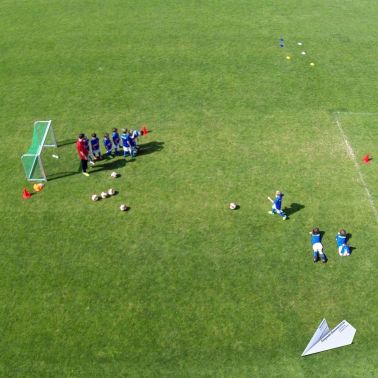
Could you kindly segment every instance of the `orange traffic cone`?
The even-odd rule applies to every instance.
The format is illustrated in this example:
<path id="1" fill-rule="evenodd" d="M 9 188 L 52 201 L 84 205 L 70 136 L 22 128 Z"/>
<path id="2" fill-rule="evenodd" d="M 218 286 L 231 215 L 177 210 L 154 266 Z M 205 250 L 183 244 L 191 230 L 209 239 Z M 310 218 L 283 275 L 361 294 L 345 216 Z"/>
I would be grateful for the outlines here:
<path id="1" fill-rule="evenodd" d="M 25 188 L 23 188 L 23 194 L 22 192 L 23 199 L 27 199 L 31 198 L 31 193 Z"/>

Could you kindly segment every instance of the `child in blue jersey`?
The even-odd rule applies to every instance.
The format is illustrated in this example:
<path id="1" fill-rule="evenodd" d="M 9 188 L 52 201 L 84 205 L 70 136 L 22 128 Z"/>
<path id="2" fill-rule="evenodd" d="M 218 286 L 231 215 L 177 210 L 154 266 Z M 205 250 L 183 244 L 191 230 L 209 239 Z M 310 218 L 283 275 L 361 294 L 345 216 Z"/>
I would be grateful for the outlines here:
<path id="1" fill-rule="evenodd" d="M 131 133 L 131 138 L 135 141 L 136 147 L 137 145 L 138 138 L 139 138 L 141 134 L 140 131 L 136 130 L 133 130 Z"/>
<path id="2" fill-rule="evenodd" d="M 326 263 L 328 259 L 323 250 L 323 246 L 321 242 L 321 236 L 320 231 L 318 227 L 316 227 L 310 232 L 311 236 L 311 240 L 313 251 L 313 259 L 314 263 L 318 262 L 319 260 L 319 253 L 320 255 L 323 263 Z"/>
<path id="3" fill-rule="evenodd" d="M 123 128 L 125 129 L 122 129 L 122 132 L 121 136 L 123 148 L 123 156 L 125 157 L 128 155 L 132 156 L 131 146 L 130 141 L 130 135 L 127 129 Z"/>
<path id="4" fill-rule="evenodd" d="M 137 130 L 131 130 L 129 134 L 130 138 L 129 139 L 131 149 L 132 157 L 135 157 L 137 153 L 137 139 L 139 135 Z"/>
<path id="5" fill-rule="evenodd" d="M 273 214 L 277 214 L 281 216 L 283 220 L 286 220 L 287 219 L 287 215 L 285 213 L 282 209 L 282 200 L 284 195 L 285 194 L 279 191 L 276 191 L 276 195 L 274 200 L 272 200 L 269 196 L 268 198 L 272 203 L 272 209 L 267 213 Z"/>
<path id="6" fill-rule="evenodd" d="M 95 160 L 101 160 L 102 156 L 101 158 L 100 143 L 99 139 L 96 134 L 97 133 L 92 133 L 92 137 L 90 142 L 91 144 L 91 149 Z"/>
<path id="7" fill-rule="evenodd" d="M 89 164 L 94 165 L 95 165 L 94 160 L 93 162 L 93 157 L 90 152 L 89 143 L 89 141 L 86 135 L 84 135 L 83 139 L 85 148 L 87 149 L 88 153 L 88 160 Z"/>
<path id="8" fill-rule="evenodd" d="M 348 244 L 347 243 L 347 237 L 346 232 L 344 229 L 340 229 L 340 230 L 336 236 L 336 241 L 338 249 L 338 252 L 340 256 L 350 256 L 350 248 Z"/>
<path id="9" fill-rule="evenodd" d="M 120 137 L 117 128 L 113 128 L 112 131 L 112 139 L 114 147 L 114 151 L 115 155 L 118 155 L 118 150 L 120 146 Z"/>
<path id="10" fill-rule="evenodd" d="M 112 154 L 112 143 L 109 137 L 109 134 L 105 132 L 103 141 L 106 151 L 107 157 L 112 157 L 111 152 Z"/>

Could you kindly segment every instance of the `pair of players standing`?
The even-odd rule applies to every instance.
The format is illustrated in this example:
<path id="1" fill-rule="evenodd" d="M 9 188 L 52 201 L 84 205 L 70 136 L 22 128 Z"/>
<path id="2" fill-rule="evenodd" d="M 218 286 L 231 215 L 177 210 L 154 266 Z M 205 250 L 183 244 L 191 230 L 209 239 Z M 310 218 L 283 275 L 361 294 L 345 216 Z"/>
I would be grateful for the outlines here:
<path id="1" fill-rule="evenodd" d="M 313 259 L 314 263 L 318 262 L 321 259 L 324 264 L 328 261 L 327 257 L 323 249 L 323 246 L 321 240 L 322 236 L 320 231 L 318 227 L 316 227 L 310 232 L 311 236 L 311 240 L 313 251 Z M 336 236 L 336 240 L 338 251 L 339 256 L 350 256 L 351 251 L 350 247 L 347 243 L 347 234 L 344 229 L 340 229 Z M 280 191 L 276 191 L 276 195 L 274 200 L 268 198 L 272 203 L 272 209 L 268 212 L 271 214 L 277 214 L 281 216 L 283 220 L 288 219 L 287 215 L 282 209 L 282 199 L 284 194 Z"/>

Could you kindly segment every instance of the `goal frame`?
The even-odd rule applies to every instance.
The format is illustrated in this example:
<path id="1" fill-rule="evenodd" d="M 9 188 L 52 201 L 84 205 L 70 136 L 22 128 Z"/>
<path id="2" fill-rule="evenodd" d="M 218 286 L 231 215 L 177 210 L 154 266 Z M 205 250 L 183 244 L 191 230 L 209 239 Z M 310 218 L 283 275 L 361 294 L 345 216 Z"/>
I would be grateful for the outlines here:
<path id="1" fill-rule="evenodd" d="M 47 177 L 42 160 L 41 155 L 44 147 L 57 147 L 57 144 L 51 120 L 48 121 L 38 121 L 34 122 L 33 137 L 36 132 L 36 126 L 40 123 L 47 123 L 44 133 L 40 141 L 39 140 L 38 148 L 35 153 L 29 151 L 21 156 L 21 160 L 23 165 L 27 181 L 33 181 L 40 182 L 47 181 Z M 35 170 L 38 165 L 40 177 L 32 177 Z M 34 159 L 31 165 L 27 168 L 25 163 L 26 159 Z M 46 140 L 49 135 L 50 142 L 46 143 Z"/>

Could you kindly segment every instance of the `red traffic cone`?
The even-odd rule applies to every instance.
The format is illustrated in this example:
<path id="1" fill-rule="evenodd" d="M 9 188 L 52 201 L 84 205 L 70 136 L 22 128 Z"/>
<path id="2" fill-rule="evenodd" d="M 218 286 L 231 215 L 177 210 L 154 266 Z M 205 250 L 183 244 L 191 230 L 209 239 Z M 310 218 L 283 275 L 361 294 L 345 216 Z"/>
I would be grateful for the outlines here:
<path id="1" fill-rule="evenodd" d="M 22 195 L 23 199 L 27 199 L 31 198 L 31 193 L 25 188 L 23 188 L 23 192 Z"/>
<path id="2" fill-rule="evenodd" d="M 148 134 L 148 131 L 146 127 L 144 125 L 141 130 L 141 135 L 143 136 Z"/>
<path id="3" fill-rule="evenodd" d="M 365 164 L 369 164 L 369 163 L 372 159 L 370 156 L 370 154 L 366 154 L 363 158 L 364 159 L 362 159 Z"/>

